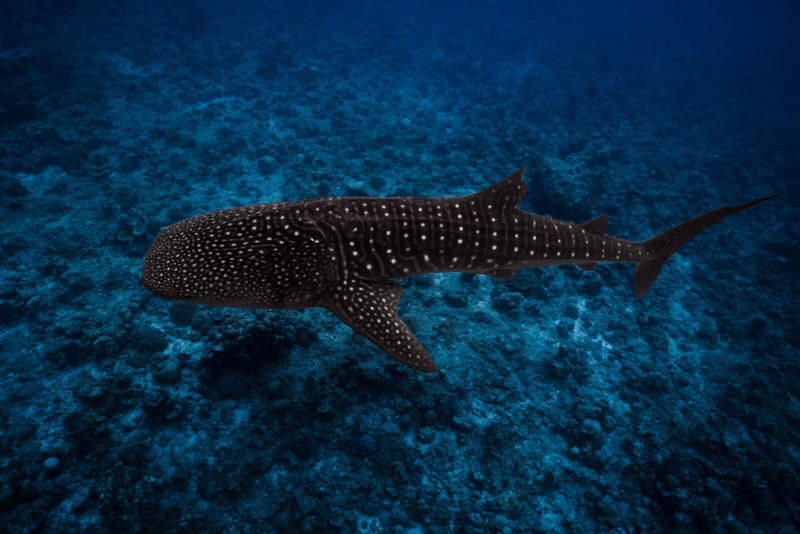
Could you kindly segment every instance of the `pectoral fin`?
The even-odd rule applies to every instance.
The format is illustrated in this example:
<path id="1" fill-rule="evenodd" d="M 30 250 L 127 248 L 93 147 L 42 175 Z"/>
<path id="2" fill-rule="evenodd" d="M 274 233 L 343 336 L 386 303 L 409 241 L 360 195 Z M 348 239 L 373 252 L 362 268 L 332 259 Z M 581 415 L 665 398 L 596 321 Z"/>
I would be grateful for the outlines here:
<path id="1" fill-rule="evenodd" d="M 343 282 L 336 288 L 326 293 L 320 303 L 356 332 L 373 342 L 387 354 L 401 363 L 416 370 L 431 372 L 437 371 L 437 367 L 427 351 L 411 332 L 397 314 L 396 306 L 402 293 L 402 287 L 394 281 L 372 281 L 351 280 Z"/>

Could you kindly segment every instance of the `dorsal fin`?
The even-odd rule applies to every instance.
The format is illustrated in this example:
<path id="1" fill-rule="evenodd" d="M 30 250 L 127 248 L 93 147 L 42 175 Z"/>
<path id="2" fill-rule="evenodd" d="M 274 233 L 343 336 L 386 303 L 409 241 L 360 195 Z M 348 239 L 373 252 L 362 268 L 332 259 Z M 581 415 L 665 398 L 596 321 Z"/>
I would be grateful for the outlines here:
<path id="1" fill-rule="evenodd" d="M 514 172 L 502 180 L 484 189 L 469 196 L 470 199 L 478 201 L 492 211 L 502 212 L 515 211 L 519 209 L 520 202 L 527 192 L 527 189 L 521 178 L 526 170 L 524 168 Z"/>
<path id="2" fill-rule="evenodd" d="M 606 226 L 608 218 L 608 214 L 604 214 L 582 224 L 582 227 L 589 233 L 599 235 L 604 235 L 606 232 Z"/>

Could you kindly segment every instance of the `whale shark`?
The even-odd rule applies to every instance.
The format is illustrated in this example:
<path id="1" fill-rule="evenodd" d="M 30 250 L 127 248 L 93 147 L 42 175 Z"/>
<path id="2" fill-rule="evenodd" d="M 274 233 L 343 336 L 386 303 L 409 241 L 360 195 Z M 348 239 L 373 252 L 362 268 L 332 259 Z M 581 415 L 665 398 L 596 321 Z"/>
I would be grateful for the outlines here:
<path id="1" fill-rule="evenodd" d="M 606 234 L 607 214 L 579 224 L 520 210 L 520 202 L 527 192 L 521 168 L 502 180 L 474 194 L 458 197 L 425 198 L 407 197 L 337 197 L 259 204 L 205 213 L 167 226 L 157 235 L 148 250 L 142 266 L 141 281 L 146 289 L 165 299 L 220 306 L 293 309 L 323 307 L 335 314 L 340 320 L 402 364 L 419 371 L 435 372 L 438 366 L 396 312 L 403 288 L 394 280 L 429 273 L 454 272 L 476 273 L 510 281 L 517 270 L 567 264 L 589 271 L 599 262 L 635 262 L 634 295 L 640 299 L 655 281 L 665 262 L 697 234 L 731 215 L 778 196 L 773 195 L 740 205 L 720 207 L 697 216 L 644 241 L 629 241 Z"/>

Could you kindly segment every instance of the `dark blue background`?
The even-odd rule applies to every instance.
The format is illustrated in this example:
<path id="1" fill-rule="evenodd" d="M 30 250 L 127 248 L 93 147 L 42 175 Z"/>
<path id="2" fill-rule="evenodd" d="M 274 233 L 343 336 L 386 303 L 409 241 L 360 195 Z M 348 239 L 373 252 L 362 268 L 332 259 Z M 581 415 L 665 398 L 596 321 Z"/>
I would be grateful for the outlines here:
<path id="1" fill-rule="evenodd" d="M 800 167 L 800 8 L 796 2 L 336 2 L 2 3 L 0 15 L 0 532 L 714 532 L 718 534 L 796 532 L 799 526 L 798 475 L 798 210 Z M 610 235 L 641 240 L 706 210 L 781 192 L 781 197 L 729 219 L 698 237 L 670 260 L 644 300 L 632 298 L 632 266 L 603 264 L 588 274 L 572 267 L 519 271 L 512 282 L 450 273 L 405 280 L 400 312 L 442 370 L 426 376 L 399 366 L 324 311 L 234 310 L 163 302 L 139 284 L 141 261 L 153 236 L 167 224 L 206 211 L 253 203 L 338 195 L 456 196 L 482 189 L 520 167 L 527 167 L 525 210 L 580 222 L 608 212 Z"/>

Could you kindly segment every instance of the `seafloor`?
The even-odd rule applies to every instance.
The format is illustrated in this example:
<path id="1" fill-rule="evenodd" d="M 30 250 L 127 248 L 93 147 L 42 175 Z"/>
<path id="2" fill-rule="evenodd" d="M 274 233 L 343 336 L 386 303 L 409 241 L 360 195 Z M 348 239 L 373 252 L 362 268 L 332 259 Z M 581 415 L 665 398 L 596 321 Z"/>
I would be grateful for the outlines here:
<path id="1" fill-rule="evenodd" d="M 131 9 L 120 3 L 68 8 L 7 2 L 0 9 L 0 195 L 0 533 L 43 532 L 426 532 L 788 533 L 800 530 L 800 374 L 798 370 L 800 125 L 797 92 L 729 64 L 652 50 L 603 31 L 548 18 L 520 33 L 485 14 L 418 5 L 301 7 Z M 323 310 L 271 311 L 225 309 L 166 302 L 146 292 L 139 283 L 140 264 L 151 239 L 166 224 L 209 210 L 267 201 L 337 195 L 461 195 L 481 189 L 519 167 L 528 167 L 525 209 L 579 222 L 608 212 L 610 234 L 640 240 L 708 209 L 780 192 L 784 195 L 708 230 L 673 257 L 643 301 L 633 299 L 631 265 L 603 265 L 588 273 L 571 267 L 519 272 L 510 284 L 481 276 L 442 274 L 405 280 L 400 311 L 442 370 L 430 376 L 401 367 Z"/>

